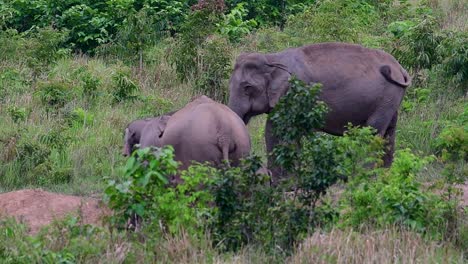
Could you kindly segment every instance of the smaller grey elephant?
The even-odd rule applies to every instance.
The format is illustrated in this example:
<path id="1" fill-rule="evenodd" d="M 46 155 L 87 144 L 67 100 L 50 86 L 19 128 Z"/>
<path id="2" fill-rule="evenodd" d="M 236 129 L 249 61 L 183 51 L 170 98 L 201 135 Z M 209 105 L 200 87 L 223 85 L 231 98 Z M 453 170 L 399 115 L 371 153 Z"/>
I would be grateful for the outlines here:
<path id="1" fill-rule="evenodd" d="M 162 122 L 167 122 L 167 120 L 173 112 L 158 117 L 141 119 L 135 120 L 128 124 L 125 129 L 124 138 L 124 146 L 122 154 L 125 156 L 130 156 L 136 148 L 136 145 L 140 143 L 143 131 L 148 124 L 150 127 L 157 126 L 162 119 Z M 152 145 L 155 146 L 157 145 Z"/>

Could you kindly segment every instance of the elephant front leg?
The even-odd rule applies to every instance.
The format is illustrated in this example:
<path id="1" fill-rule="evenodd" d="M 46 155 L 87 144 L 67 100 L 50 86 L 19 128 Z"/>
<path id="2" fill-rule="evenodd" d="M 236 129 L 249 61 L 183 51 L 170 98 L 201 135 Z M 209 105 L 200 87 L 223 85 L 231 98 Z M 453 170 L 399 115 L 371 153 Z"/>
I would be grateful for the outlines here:
<path id="1" fill-rule="evenodd" d="M 268 167 L 271 172 L 272 178 L 272 185 L 276 185 L 282 178 L 286 176 L 286 173 L 284 169 L 274 163 L 276 158 L 272 153 L 275 146 L 279 144 L 279 142 L 278 138 L 273 135 L 272 124 L 272 122 L 268 119 L 267 119 L 265 127 L 265 137 L 266 149 L 268 157 Z"/>

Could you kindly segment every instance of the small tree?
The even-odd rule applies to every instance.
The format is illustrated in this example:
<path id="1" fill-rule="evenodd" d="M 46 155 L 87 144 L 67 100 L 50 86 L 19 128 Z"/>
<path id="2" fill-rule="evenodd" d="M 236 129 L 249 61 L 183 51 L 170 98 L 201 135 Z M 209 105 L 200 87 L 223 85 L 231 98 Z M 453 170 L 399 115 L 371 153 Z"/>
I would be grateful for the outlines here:
<path id="1" fill-rule="evenodd" d="M 282 254 L 291 250 L 296 242 L 312 231 L 317 226 L 333 218 L 334 213 L 333 209 L 317 206 L 317 202 L 330 186 L 339 180 L 340 170 L 339 161 L 340 153 L 335 143 L 330 138 L 313 133 L 314 129 L 322 126 L 327 108 L 324 102 L 319 101 L 320 85 L 307 85 L 294 77 L 290 82 L 290 88 L 287 94 L 283 96 L 269 117 L 274 125 L 274 132 L 283 142 L 273 150 L 278 164 L 284 167 L 291 176 L 274 186 L 269 186 L 270 178 L 266 175 L 255 173 L 261 166 L 261 159 L 253 157 L 243 162 L 241 168 L 222 169 L 215 182 L 213 191 L 218 209 L 217 221 L 214 230 L 214 238 L 219 241 L 219 245 L 228 249 L 237 249 L 248 243 L 254 243 L 274 251 L 279 250 Z M 293 193 L 286 192 L 293 189 Z"/>
<path id="2" fill-rule="evenodd" d="M 321 84 L 308 85 L 296 78 L 290 79 L 290 87 L 287 94 L 283 96 L 271 113 L 269 117 L 273 125 L 273 134 L 280 139 L 280 144 L 276 146 L 273 152 L 277 164 L 285 169 L 288 174 L 292 175 L 291 179 L 286 178 L 287 186 L 292 188 L 298 198 L 311 207 L 311 213 L 321 195 L 325 193 L 326 189 L 337 182 L 339 174 L 338 168 L 337 149 L 333 142 L 326 137 L 313 132 L 319 128 L 324 126 L 325 114 L 329 109 L 324 102 L 319 100 L 319 96 L 321 89 Z"/>

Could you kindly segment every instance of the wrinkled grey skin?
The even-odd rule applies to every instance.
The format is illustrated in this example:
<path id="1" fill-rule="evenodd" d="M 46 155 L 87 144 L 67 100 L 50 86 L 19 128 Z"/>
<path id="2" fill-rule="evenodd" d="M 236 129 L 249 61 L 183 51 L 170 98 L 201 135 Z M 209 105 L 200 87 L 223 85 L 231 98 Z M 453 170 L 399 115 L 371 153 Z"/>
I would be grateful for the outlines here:
<path id="1" fill-rule="evenodd" d="M 270 112 L 279 100 L 288 90 L 288 80 L 292 73 L 307 83 L 323 83 L 321 99 L 326 102 L 330 109 L 326 117 L 326 124 L 321 130 L 327 133 L 335 135 L 342 135 L 348 122 L 354 125 L 371 126 L 377 130 L 378 134 L 387 140 L 387 147 L 384 162 L 386 167 L 392 163 L 398 110 L 406 89 L 410 85 L 411 79 L 407 73 L 391 55 L 380 50 L 370 49 L 357 45 L 341 43 L 322 43 L 296 48 L 288 49 L 278 53 L 267 54 L 253 53 L 240 55 L 237 59 L 234 70 L 230 79 L 230 90 L 229 107 L 241 117 L 247 125 L 252 116 Z M 272 134 L 271 122 L 267 121 L 265 129 L 265 138 L 268 152 L 272 152 L 273 147 L 279 142 Z M 273 176 L 282 172 L 277 168 L 272 168 Z M 268 164 L 271 168 L 271 159 Z"/>
<path id="2" fill-rule="evenodd" d="M 160 122 L 162 117 L 164 121 L 175 112 L 170 112 L 158 117 L 142 119 L 135 120 L 128 124 L 125 130 L 124 135 L 124 145 L 122 153 L 125 156 L 130 156 L 136 148 L 135 145 L 140 144 L 142 133 L 145 127 L 149 124 L 153 124 Z"/>
<path id="3" fill-rule="evenodd" d="M 201 96 L 196 99 L 172 115 L 170 118 L 164 119 L 147 126 L 142 134 L 141 147 L 173 145 L 175 152 L 175 158 L 182 163 L 181 170 L 185 169 L 190 165 L 192 161 L 201 162 L 209 162 L 216 166 L 221 164 L 224 160 L 235 166 L 239 165 L 239 160 L 249 155 L 251 146 L 249 134 L 242 120 L 230 109 L 226 106 L 216 102 L 205 96 Z M 146 140 L 147 133 L 154 139 Z"/>
<path id="4" fill-rule="evenodd" d="M 151 146 L 162 147 L 161 139 L 162 137 L 168 121 L 171 117 L 170 115 L 165 115 L 158 117 L 154 118 L 148 122 L 147 123 L 144 127 L 141 133 L 140 147 L 143 148 Z"/>

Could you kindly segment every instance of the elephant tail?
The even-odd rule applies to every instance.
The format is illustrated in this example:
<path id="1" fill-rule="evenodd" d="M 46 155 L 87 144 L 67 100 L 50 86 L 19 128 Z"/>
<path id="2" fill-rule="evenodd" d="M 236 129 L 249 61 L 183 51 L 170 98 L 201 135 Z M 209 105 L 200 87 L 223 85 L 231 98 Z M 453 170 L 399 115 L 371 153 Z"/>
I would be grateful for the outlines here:
<path id="1" fill-rule="evenodd" d="M 390 82 L 395 84 L 403 88 L 404 88 L 408 87 L 411 83 L 411 78 L 407 72 L 407 71 L 400 67 L 400 72 L 398 72 L 392 71 L 391 67 L 388 65 L 384 65 L 380 67 L 380 71 L 383 76 Z M 402 78 L 398 75 L 398 74 L 402 74 Z"/>
<path id="2" fill-rule="evenodd" d="M 221 137 L 218 138 L 218 146 L 220 149 L 222 153 L 222 160 L 228 163 L 229 165 L 229 161 L 230 143 L 231 143 L 229 139 L 229 138 L 221 136 Z"/>

